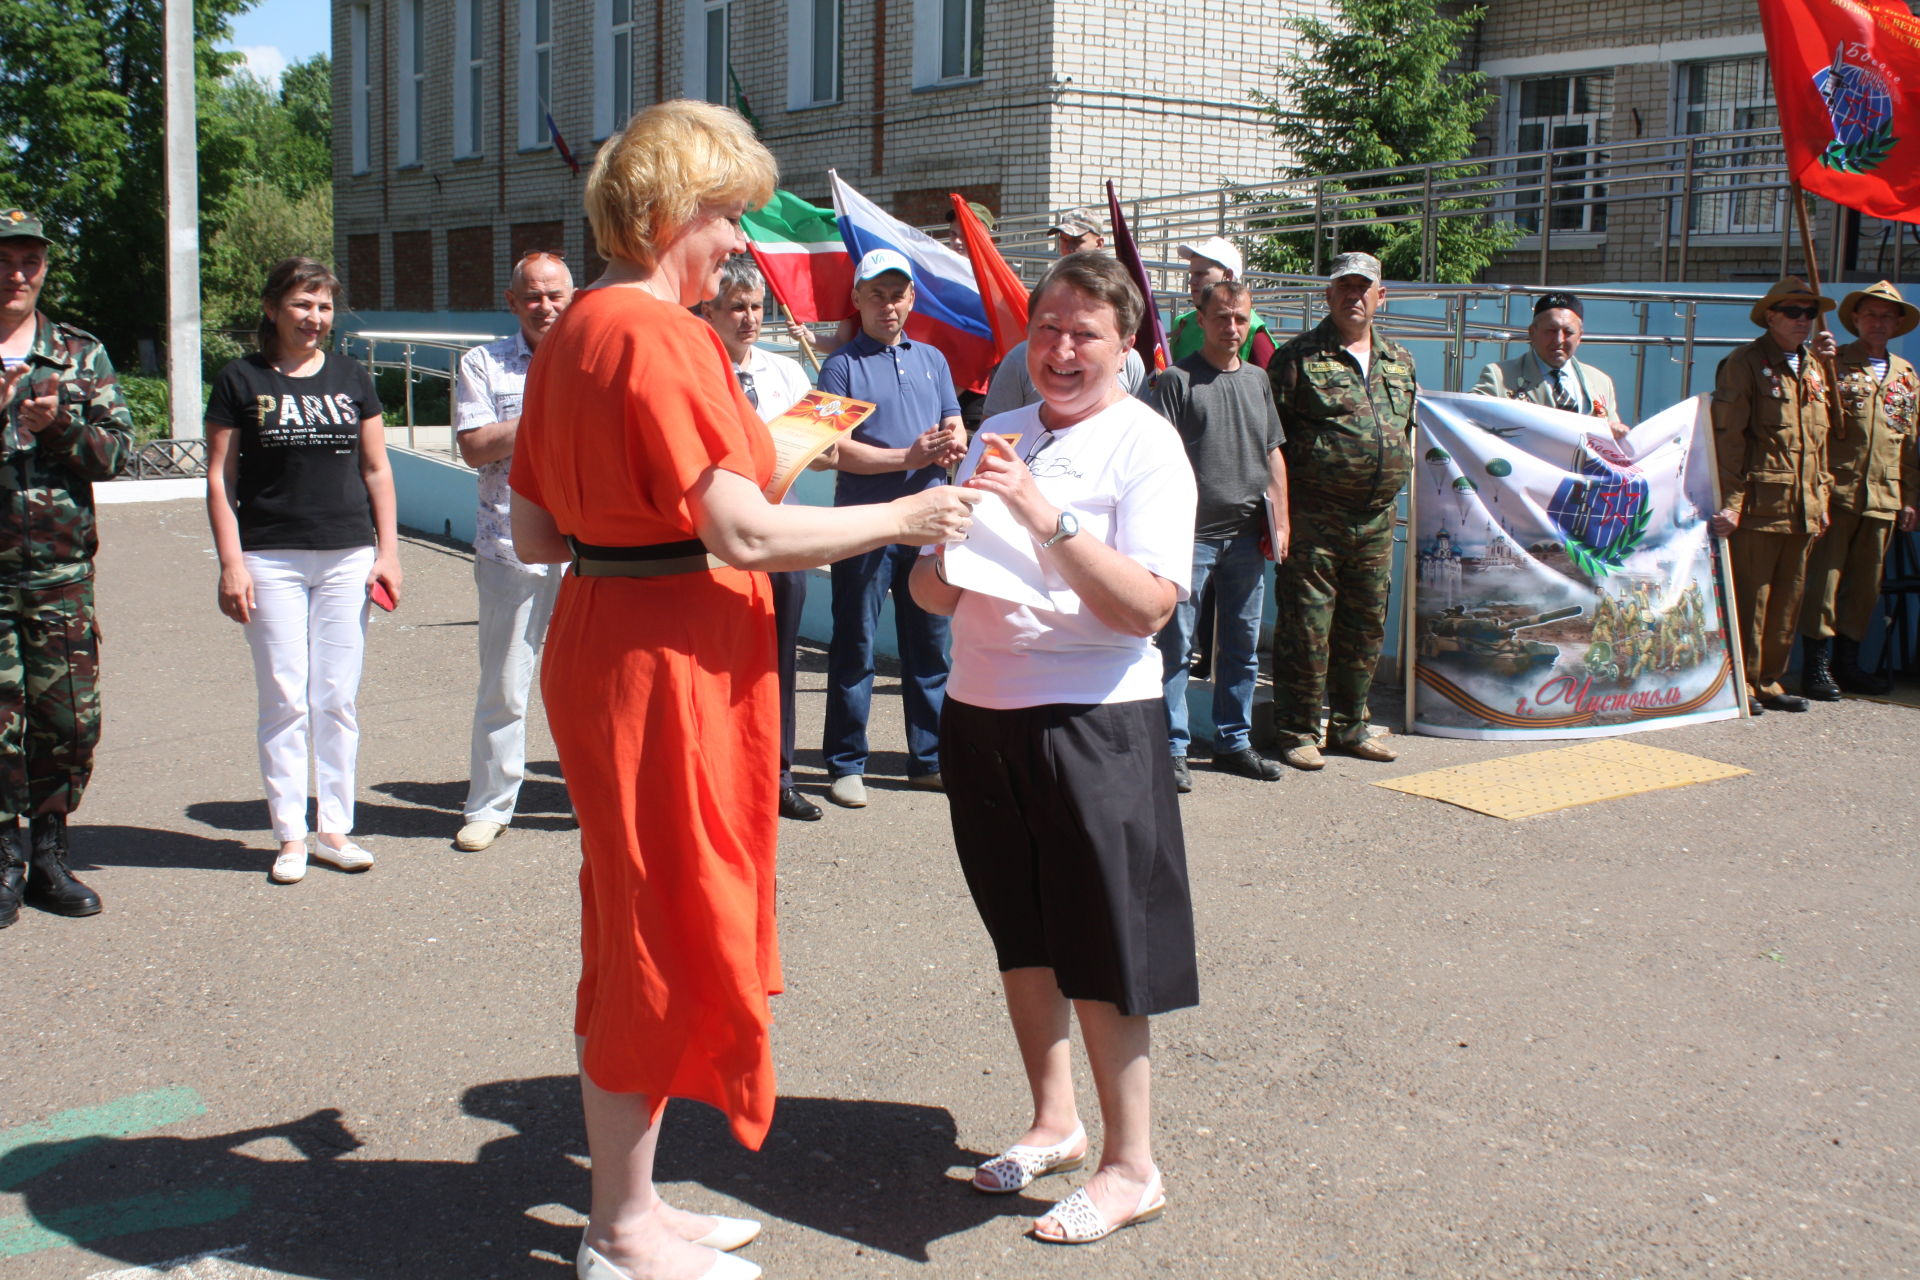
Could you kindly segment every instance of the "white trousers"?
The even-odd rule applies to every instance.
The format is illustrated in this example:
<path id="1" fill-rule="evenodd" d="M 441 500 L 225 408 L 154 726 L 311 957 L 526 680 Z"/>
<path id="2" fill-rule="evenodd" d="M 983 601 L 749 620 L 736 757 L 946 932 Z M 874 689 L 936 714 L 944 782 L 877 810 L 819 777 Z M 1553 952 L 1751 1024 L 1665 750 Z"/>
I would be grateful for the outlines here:
<path id="1" fill-rule="evenodd" d="M 512 821 L 525 770 L 525 719 L 532 678 L 563 575 L 558 565 L 545 574 L 528 573 L 485 556 L 475 556 L 474 575 L 478 597 L 477 645 L 480 671 L 471 736 L 470 785 L 464 808 L 464 821 L 491 821 L 506 825 Z"/>
<path id="2" fill-rule="evenodd" d="M 362 670 L 369 602 L 366 582 L 375 558 L 374 547 L 335 550 L 282 550 L 245 553 L 245 563 L 253 579 L 256 607 L 245 629 L 252 650 L 258 692 L 260 760 L 274 838 L 282 842 L 305 838 L 310 740 L 320 832 L 349 835 L 353 829 L 358 731 L 355 701 Z"/>

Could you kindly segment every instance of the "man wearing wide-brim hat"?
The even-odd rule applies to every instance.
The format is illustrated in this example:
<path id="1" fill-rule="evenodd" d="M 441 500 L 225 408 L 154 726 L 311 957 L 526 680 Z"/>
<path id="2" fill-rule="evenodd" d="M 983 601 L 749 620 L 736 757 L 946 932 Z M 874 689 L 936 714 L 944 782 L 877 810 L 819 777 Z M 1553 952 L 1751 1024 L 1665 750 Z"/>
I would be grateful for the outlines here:
<path id="1" fill-rule="evenodd" d="M 1916 505 L 1920 503 L 1920 467 L 1915 458 L 1916 416 L 1920 414 L 1920 376 L 1913 365 L 1889 350 L 1889 342 L 1920 325 L 1920 309 L 1907 302 L 1893 285 L 1884 281 L 1848 294 L 1837 309 L 1841 324 L 1859 338 L 1838 350 L 1836 364 L 1841 420 L 1828 442 L 1828 462 L 1833 481 L 1829 510 L 1831 527 L 1812 549 L 1801 617 L 1803 692 L 1813 699 L 1835 700 L 1842 692 L 1886 693 L 1889 681 L 1859 668 L 1859 650 L 1879 598 L 1884 559 L 1895 527 L 1907 532 L 1917 526 Z"/>
<path id="2" fill-rule="evenodd" d="M 1781 279 L 1753 306 L 1751 317 L 1766 332 L 1728 355 L 1718 367 L 1711 407 L 1721 506 L 1711 519 L 1713 531 L 1727 538 L 1750 710 L 1807 711 L 1808 700 L 1781 687 L 1798 624 L 1810 547 L 1828 526 L 1828 386 L 1819 361 L 1832 356 L 1836 346 L 1828 332 L 1811 342 L 1816 318 L 1835 305 L 1794 276 Z"/>

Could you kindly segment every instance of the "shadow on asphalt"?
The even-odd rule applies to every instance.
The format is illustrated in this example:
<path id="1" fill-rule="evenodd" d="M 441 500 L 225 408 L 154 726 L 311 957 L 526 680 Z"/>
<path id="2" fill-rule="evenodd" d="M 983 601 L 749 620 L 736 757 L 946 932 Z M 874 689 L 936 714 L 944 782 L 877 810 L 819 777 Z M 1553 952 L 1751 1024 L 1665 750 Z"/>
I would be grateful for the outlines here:
<path id="1" fill-rule="evenodd" d="M 546 830 L 571 829 L 574 825 L 565 787 L 558 783 L 536 779 L 523 780 L 517 803 L 514 825 Z M 400 781 L 373 785 L 371 789 L 408 804 L 457 815 L 463 812 L 469 786 L 465 781 L 428 783 Z M 557 815 L 546 819 L 528 816 L 535 814 Z"/>
<path id="2" fill-rule="evenodd" d="M 70 827 L 71 867 L 75 872 L 106 867 L 189 868 L 259 872 L 262 846 L 256 842 L 212 838 L 196 834 L 156 828 L 110 825 L 90 825 L 78 820 Z M 264 802 L 259 809 L 264 820 Z"/>
<path id="3" fill-rule="evenodd" d="M 451 839 L 453 828 L 449 827 L 449 814 L 458 814 L 466 792 L 466 783 L 390 783 L 373 786 L 372 790 L 419 803 L 385 804 L 363 800 L 356 802 L 353 834 L 358 836 Z M 190 804 L 184 813 L 192 820 L 220 830 L 266 834 L 271 831 L 265 799 L 202 801 Z M 523 796 L 532 791 L 534 815 L 517 814 L 514 824 L 521 828 L 558 831 L 574 829 L 575 823 L 566 804 L 564 789 L 556 784 L 534 782 L 523 789 Z M 313 826 L 317 818 L 310 804 L 308 825 Z"/>
<path id="4" fill-rule="evenodd" d="M 25 1144 L 0 1157 L 0 1189 L 16 1192 L 36 1226 L 132 1264 L 243 1245 L 247 1264 L 325 1280 L 397 1275 L 424 1280 L 539 1274 L 575 1253 L 580 1228 L 550 1222 L 551 1206 L 584 1206 L 589 1179 L 574 1158 L 585 1150 L 575 1076 L 549 1076 L 476 1085 L 461 1098 L 466 1113 L 516 1130 L 483 1145 L 472 1162 L 340 1159 L 362 1146 L 338 1109 L 326 1108 L 284 1123 L 201 1138 L 145 1136 Z M 945 1177 L 946 1168 L 984 1158 L 956 1145 L 954 1118 L 943 1108 L 877 1101 L 782 1097 L 764 1151 L 755 1154 L 734 1143 L 719 1112 L 683 1102 L 672 1107 L 656 1173 L 661 1183 L 695 1182 L 767 1216 L 912 1260 L 927 1261 L 930 1243 L 1000 1217 L 1037 1215 L 1046 1205 L 1025 1195 L 984 1197 Z"/>

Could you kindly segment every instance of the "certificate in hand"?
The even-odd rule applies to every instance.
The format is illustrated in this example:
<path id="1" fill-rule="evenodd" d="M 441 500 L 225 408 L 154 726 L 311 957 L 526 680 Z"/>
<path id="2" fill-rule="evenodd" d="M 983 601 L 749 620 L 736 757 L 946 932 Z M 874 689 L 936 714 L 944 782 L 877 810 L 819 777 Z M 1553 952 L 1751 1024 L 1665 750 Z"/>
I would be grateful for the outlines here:
<path id="1" fill-rule="evenodd" d="M 783 414 L 766 424 L 775 448 L 775 464 L 772 477 L 763 490 L 770 503 L 780 503 L 799 474 L 845 432 L 851 430 L 875 410 L 874 404 L 811 390 Z"/>

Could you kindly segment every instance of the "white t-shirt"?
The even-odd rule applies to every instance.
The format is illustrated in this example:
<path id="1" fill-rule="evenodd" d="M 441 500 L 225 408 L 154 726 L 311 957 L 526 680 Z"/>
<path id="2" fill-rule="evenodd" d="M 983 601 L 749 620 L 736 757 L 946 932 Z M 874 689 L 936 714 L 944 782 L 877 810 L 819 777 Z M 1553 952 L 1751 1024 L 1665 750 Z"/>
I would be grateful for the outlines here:
<path id="1" fill-rule="evenodd" d="M 743 363 L 735 365 L 736 375 L 743 370 L 752 378 L 758 403 L 756 409 L 763 422 L 770 422 L 796 404 L 812 386 L 800 364 L 791 358 L 772 353 L 755 346 L 750 348 Z M 797 503 L 796 487 L 790 488 L 784 501 L 789 504 Z"/>
<path id="2" fill-rule="evenodd" d="M 1050 433 L 1040 424 L 1040 405 L 1030 405 L 987 420 L 985 430 L 1023 433 L 1017 447 L 1050 504 L 1075 513 L 1081 527 L 1075 537 L 1099 539 L 1179 588 L 1179 598 L 1187 598 L 1192 566 L 1197 486 L 1179 433 L 1153 410 L 1130 396 L 1071 428 Z M 1041 564 L 1054 600 L 1070 599 L 1072 607 L 1057 611 L 1034 608 L 972 591 L 963 593 L 952 621 L 952 655 L 946 694 L 966 704 L 1001 710 L 1044 705 L 1121 703 L 1163 697 L 1163 660 L 1152 638 L 1116 633 L 1083 608 L 1042 551 Z M 983 444 L 978 433 L 958 474 L 971 473 Z"/>

